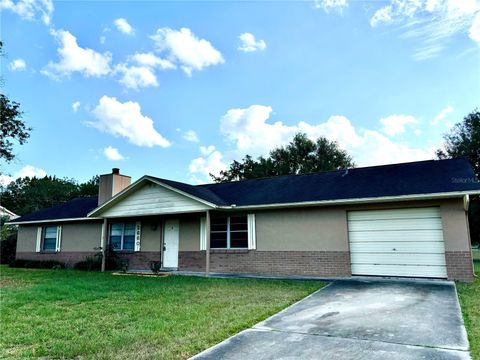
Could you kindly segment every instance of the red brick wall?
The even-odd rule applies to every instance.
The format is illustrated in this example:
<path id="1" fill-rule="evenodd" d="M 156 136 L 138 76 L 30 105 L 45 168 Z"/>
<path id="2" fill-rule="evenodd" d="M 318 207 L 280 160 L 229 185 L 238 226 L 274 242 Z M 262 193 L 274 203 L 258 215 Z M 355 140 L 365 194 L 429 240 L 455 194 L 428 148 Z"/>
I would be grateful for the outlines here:
<path id="1" fill-rule="evenodd" d="M 69 268 L 73 267 L 75 263 L 85 260 L 87 256 L 92 256 L 96 254 L 95 252 L 61 252 L 55 253 L 17 252 L 16 257 L 18 259 L 33 260 L 54 260 L 62 262 Z M 129 270 L 150 270 L 150 261 L 160 261 L 160 252 L 133 252 L 131 253 L 118 253 L 119 258 L 129 260 Z"/>
<path id="2" fill-rule="evenodd" d="M 231 272 L 236 273 L 244 273 L 274 275 L 298 275 L 328 277 L 346 277 L 351 275 L 349 252 L 331 251 L 264 251 L 230 250 L 226 251 L 218 250 L 212 250 L 210 256 L 210 271 L 215 272 L 227 273 Z M 205 251 L 192 252 L 179 252 L 179 270 L 201 271 L 205 271 Z"/>
<path id="3" fill-rule="evenodd" d="M 129 265 L 129 270 L 150 270 L 150 263 L 153 261 L 161 261 L 161 252 L 145 252 L 139 251 L 141 252 L 122 253 L 118 253 L 119 258 L 124 259 L 128 259 Z"/>
<path id="4" fill-rule="evenodd" d="M 447 272 L 449 280 L 460 280 L 470 282 L 474 280 L 473 274 L 474 274 L 472 258 L 470 251 L 446 251 L 445 255 L 446 257 Z"/>
<path id="5" fill-rule="evenodd" d="M 93 256 L 97 253 L 93 252 L 60 252 L 56 253 L 52 252 L 51 253 L 47 252 L 44 253 L 40 252 L 16 252 L 16 259 L 27 260 L 53 260 L 61 262 L 65 264 L 67 268 L 72 268 L 75 263 L 85 260 L 89 256 Z"/>

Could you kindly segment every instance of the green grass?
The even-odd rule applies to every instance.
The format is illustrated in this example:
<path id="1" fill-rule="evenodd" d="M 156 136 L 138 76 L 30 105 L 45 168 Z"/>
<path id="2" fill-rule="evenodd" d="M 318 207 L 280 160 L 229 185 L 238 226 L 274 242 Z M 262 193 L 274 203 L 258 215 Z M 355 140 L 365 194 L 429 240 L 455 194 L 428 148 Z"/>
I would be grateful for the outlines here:
<path id="1" fill-rule="evenodd" d="M 173 276 L 158 278 L 131 276 L 116 276 L 108 273 L 82 272 L 70 270 L 47 270 L 13 269 L 1 266 L 0 274 L 0 357 L 13 359 L 39 357 L 52 358 L 123 359 L 180 359 L 189 357 L 264 319 L 325 285 L 320 282 L 241 279 L 211 279 L 196 277 Z"/>
<path id="2" fill-rule="evenodd" d="M 472 284 L 458 283 L 457 288 L 465 324 L 469 339 L 472 358 L 475 360 L 480 360 L 480 278 L 477 277 Z M 480 275 L 480 260 L 474 260 L 475 268 L 476 275 Z"/>

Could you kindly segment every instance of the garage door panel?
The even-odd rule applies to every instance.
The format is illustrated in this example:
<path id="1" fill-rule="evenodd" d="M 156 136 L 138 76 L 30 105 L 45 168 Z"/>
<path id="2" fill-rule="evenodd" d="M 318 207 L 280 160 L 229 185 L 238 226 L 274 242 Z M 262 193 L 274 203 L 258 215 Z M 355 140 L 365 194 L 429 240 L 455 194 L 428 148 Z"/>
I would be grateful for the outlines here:
<path id="1" fill-rule="evenodd" d="M 438 208 L 408 208 L 406 209 L 378 210 L 368 211 L 354 211 L 349 213 L 349 220 L 353 221 L 385 219 L 389 220 L 396 219 L 406 219 L 435 218 L 441 218 L 440 209 Z"/>
<path id="2" fill-rule="evenodd" d="M 361 243 L 351 243 L 350 246 L 351 256 L 354 257 L 354 254 L 358 252 L 369 253 L 389 253 L 394 252 L 417 253 L 427 254 L 430 253 L 444 253 L 444 242 L 423 242 L 419 243 L 415 242 L 363 242 Z"/>
<path id="3" fill-rule="evenodd" d="M 350 249 L 352 269 L 352 274 L 357 275 L 432 277 L 446 278 L 445 251 L 442 223 L 439 206 L 438 207 L 421 208 L 363 211 L 348 212 L 348 224 Z"/>
<path id="4" fill-rule="evenodd" d="M 443 230 L 413 230 L 395 231 L 389 230 L 391 231 L 372 231 L 350 232 L 350 242 L 396 242 L 403 241 L 426 242 L 430 242 L 443 241 Z"/>
<path id="5" fill-rule="evenodd" d="M 446 266 L 423 266 L 407 265 L 403 266 L 393 265 L 378 265 L 356 264 L 352 264 L 352 272 L 357 275 L 366 275 L 389 276 L 421 277 L 429 277 L 442 278 L 446 277 Z"/>
<path id="6" fill-rule="evenodd" d="M 388 231 L 421 230 L 441 230 L 442 226 L 441 219 L 435 218 L 430 218 L 426 219 L 382 219 L 376 220 L 354 221 L 349 221 L 349 231 Z"/>
<path id="7" fill-rule="evenodd" d="M 360 264 L 383 265 L 423 265 L 446 266 L 444 253 L 436 253 L 424 254 L 414 253 L 416 254 L 408 253 L 388 253 L 386 257 L 384 253 L 356 253 L 354 257 L 351 260 L 352 264 Z"/>

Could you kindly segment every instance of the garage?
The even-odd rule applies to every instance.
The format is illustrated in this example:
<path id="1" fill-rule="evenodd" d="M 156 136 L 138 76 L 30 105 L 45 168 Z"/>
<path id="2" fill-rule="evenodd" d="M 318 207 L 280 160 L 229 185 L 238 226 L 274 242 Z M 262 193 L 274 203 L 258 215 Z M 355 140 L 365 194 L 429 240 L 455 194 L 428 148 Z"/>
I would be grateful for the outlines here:
<path id="1" fill-rule="evenodd" d="M 382 210 L 354 211 L 348 212 L 348 229 L 352 271 L 352 275 L 400 276 L 417 277 L 447 278 L 445 255 L 445 249 L 441 215 L 439 207 L 426 207 L 424 208 L 413 208 Z"/>

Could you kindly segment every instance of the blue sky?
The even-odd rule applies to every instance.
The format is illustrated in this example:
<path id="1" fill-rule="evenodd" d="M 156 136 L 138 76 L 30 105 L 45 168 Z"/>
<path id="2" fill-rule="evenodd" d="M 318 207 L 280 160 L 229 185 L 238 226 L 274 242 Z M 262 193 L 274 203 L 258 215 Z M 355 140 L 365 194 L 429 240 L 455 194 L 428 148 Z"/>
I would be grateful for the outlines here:
<path id="1" fill-rule="evenodd" d="M 442 134 L 480 104 L 480 2 L 473 0 L 399 0 L 380 2 L 337 0 L 293 2 L 144 2 L 0 0 L 1 34 L 7 55 L 2 60 L 1 68 L 5 83 L 2 90 L 12 99 L 21 103 L 25 120 L 33 129 L 29 143 L 15 148 L 18 160 L 1 166 L 3 184 L 23 175 L 71 177 L 83 181 L 116 167 L 135 179 L 147 174 L 194 183 L 209 181 L 208 173 L 217 173 L 234 159 L 265 154 L 274 147 L 288 143 L 296 132 L 302 131 L 312 138 L 325 136 L 347 150 L 359 166 L 429 159 L 442 144 Z"/>

